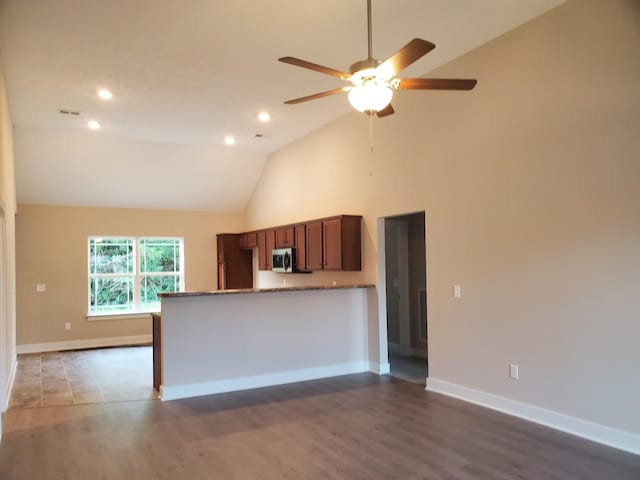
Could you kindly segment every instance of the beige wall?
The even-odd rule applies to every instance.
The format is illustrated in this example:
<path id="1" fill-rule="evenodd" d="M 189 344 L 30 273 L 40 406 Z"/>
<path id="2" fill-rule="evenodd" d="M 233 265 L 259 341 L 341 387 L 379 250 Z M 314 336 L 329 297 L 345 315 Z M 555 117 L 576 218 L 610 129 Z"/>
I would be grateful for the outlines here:
<path id="1" fill-rule="evenodd" d="M 15 243 L 15 220 L 16 202 L 12 123 L 3 72 L 0 64 L 0 216 L 2 227 L 0 231 L 0 290 L 0 412 L 4 411 L 8 397 L 7 393 L 11 372 L 14 366 L 16 357 L 15 340 L 15 266 L 16 262 Z M 1 420 L 0 422 L 0 438 L 1 436 Z"/>
<path id="2" fill-rule="evenodd" d="M 439 69 L 433 76 L 475 77 L 480 80 L 474 92 L 400 92 L 393 101 L 397 115 L 374 122 L 375 152 L 369 152 L 368 118 L 352 113 L 271 155 L 247 211 L 248 227 L 258 227 L 341 213 L 364 214 L 364 271 L 357 275 L 342 274 L 340 278 L 356 277 L 376 281 L 376 218 L 421 210 L 426 211 L 430 376 L 630 432 L 640 433 L 637 400 L 640 396 L 639 364 L 640 258 L 640 54 L 640 3 L 632 0 L 572 0 L 553 11 Z M 316 283 L 325 278 L 316 274 L 292 276 L 299 283 Z M 520 364 L 520 381 L 508 379 L 508 364 Z M 462 299 L 452 299 L 452 284 L 462 285 Z"/>
<path id="3" fill-rule="evenodd" d="M 105 208 L 91 208 L 19 204 L 17 220 L 17 286 L 17 341 L 18 345 L 148 334 L 152 332 L 149 319 L 131 319 L 92 321 L 86 320 L 88 279 L 87 268 L 87 240 L 90 235 L 165 236 L 185 237 L 185 277 L 187 290 L 216 290 L 216 246 L 215 237 L 217 233 L 241 231 L 243 218 L 239 215 L 232 215 L 197 212 Z M 46 293 L 36 293 L 36 283 L 46 283 Z M 72 322 L 72 331 L 65 331 L 64 322 Z"/>

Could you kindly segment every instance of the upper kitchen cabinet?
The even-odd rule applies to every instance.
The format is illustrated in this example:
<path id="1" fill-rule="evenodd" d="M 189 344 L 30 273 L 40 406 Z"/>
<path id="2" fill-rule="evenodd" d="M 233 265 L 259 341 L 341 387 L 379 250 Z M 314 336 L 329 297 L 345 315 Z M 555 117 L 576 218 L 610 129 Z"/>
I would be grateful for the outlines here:
<path id="1" fill-rule="evenodd" d="M 275 248 L 279 248 L 294 247 L 295 243 L 294 226 L 288 226 L 284 227 L 279 227 L 275 229 Z"/>
<path id="2" fill-rule="evenodd" d="M 295 247 L 295 264 L 296 270 L 301 271 L 307 271 L 306 254 L 306 226 L 304 223 L 299 225 L 295 225 L 294 229 Z"/>
<path id="3" fill-rule="evenodd" d="M 343 216 L 328 218 L 306 223 L 306 270 L 330 270 L 357 271 L 361 270 L 361 216 Z"/>
<path id="4" fill-rule="evenodd" d="M 276 242 L 275 237 L 275 230 L 271 229 L 272 230 L 264 230 L 257 232 L 258 260 L 258 266 L 259 270 L 272 270 L 272 251 L 275 247 Z"/>
<path id="5" fill-rule="evenodd" d="M 246 249 L 251 250 L 257 246 L 257 232 L 248 232 L 240 235 L 240 249 Z"/>
<path id="6" fill-rule="evenodd" d="M 217 237 L 218 280 L 218 288 L 222 290 L 229 289 L 253 288 L 253 278 L 252 255 L 251 251 L 243 250 L 240 247 L 240 234 L 219 234 Z"/>
<path id="7" fill-rule="evenodd" d="M 306 266 L 307 270 L 323 270 L 323 221 L 317 221 L 315 222 L 308 222 L 306 225 Z"/>
<path id="8" fill-rule="evenodd" d="M 361 216 L 344 216 L 338 217 L 322 220 L 322 236 L 323 270 L 361 271 Z"/>

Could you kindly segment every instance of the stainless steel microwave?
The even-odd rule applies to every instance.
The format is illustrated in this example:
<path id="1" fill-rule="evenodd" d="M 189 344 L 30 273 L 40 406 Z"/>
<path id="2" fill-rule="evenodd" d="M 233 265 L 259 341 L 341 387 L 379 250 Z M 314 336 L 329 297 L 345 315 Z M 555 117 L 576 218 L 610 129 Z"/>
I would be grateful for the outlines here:
<path id="1" fill-rule="evenodd" d="M 282 248 L 280 249 L 274 249 L 272 252 L 272 271 L 280 273 L 293 273 L 295 269 L 295 248 Z"/>

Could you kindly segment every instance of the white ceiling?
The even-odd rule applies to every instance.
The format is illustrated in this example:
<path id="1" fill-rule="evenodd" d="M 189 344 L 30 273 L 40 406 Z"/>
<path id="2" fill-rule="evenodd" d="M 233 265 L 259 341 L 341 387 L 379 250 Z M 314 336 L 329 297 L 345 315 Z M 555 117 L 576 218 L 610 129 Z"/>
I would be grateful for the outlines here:
<path id="1" fill-rule="evenodd" d="M 351 110 L 345 94 L 292 106 L 282 104 L 284 100 L 342 86 L 339 79 L 280 63 L 276 58 L 289 55 L 342 70 L 366 56 L 366 0 L 151 0 L 0 0 L 0 49 L 14 125 L 18 199 L 27 203 L 242 211 L 252 193 L 268 154 Z M 551 9 L 565 0 L 373 0 L 373 55 L 383 60 L 416 36 L 434 42 L 438 48 L 403 72 L 404 77 L 419 76 Z M 106 103 L 95 96 L 99 87 L 112 89 L 115 99 Z M 272 122 L 261 125 L 255 115 L 265 109 L 272 114 Z M 59 107 L 83 112 L 79 119 L 57 114 Z M 97 132 L 87 130 L 86 121 L 93 117 L 104 126 Z M 237 136 L 237 145 L 228 148 L 221 142 L 226 134 Z M 402 91 L 402 95 L 429 94 Z"/>

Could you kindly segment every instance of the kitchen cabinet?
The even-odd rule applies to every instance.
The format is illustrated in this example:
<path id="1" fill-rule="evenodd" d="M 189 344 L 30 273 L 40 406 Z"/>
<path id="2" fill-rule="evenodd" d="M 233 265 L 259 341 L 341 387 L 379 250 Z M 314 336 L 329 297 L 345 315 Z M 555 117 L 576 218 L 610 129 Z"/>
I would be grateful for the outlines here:
<path id="1" fill-rule="evenodd" d="M 266 232 L 264 231 L 257 232 L 258 256 L 258 267 L 260 271 L 267 270 L 266 242 Z"/>
<path id="2" fill-rule="evenodd" d="M 313 270 L 361 271 L 361 216 L 345 216 L 336 217 L 323 219 L 306 223 L 306 270 Z"/>
<path id="3" fill-rule="evenodd" d="M 275 248 L 279 248 L 294 247 L 295 241 L 294 230 L 294 226 L 289 226 L 285 227 L 275 228 Z"/>
<path id="4" fill-rule="evenodd" d="M 297 271 L 306 272 L 321 270 L 344 271 L 361 271 L 361 216 L 347 215 L 340 215 L 292 225 L 282 226 L 257 231 L 235 234 L 238 250 L 252 256 L 253 247 L 258 249 L 258 269 L 263 271 L 272 269 L 272 249 L 295 247 L 295 265 Z M 219 244 L 224 239 L 218 238 L 219 285 L 228 284 L 229 272 L 232 267 L 223 255 L 226 245 Z M 245 288 L 228 286 L 225 288 Z"/>
<path id="5" fill-rule="evenodd" d="M 328 220 L 323 222 L 322 227 L 323 243 L 322 241 L 323 251 L 323 269 L 328 270 L 342 270 L 342 220 L 339 218 Z"/>
<path id="6" fill-rule="evenodd" d="M 316 221 L 314 222 L 310 222 L 306 224 L 306 266 L 308 270 L 322 270 L 323 266 L 323 247 L 322 243 L 323 239 L 322 229 L 323 225 L 322 221 Z"/>
<path id="7" fill-rule="evenodd" d="M 258 260 L 258 264 L 259 270 L 272 270 L 272 251 L 275 247 L 275 230 L 271 229 L 272 230 L 264 230 L 257 232 Z"/>
<path id="8" fill-rule="evenodd" d="M 306 254 L 306 224 L 301 224 L 294 227 L 295 261 L 296 270 L 301 271 L 307 271 Z"/>
<path id="9" fill-rule="evenodd" d="M 217 267 L 218 289 L 222 290 L 229 289 L 253 288 L 253 283 L 252 251 L 242 250 L 240 246 L 240 234 L 219 234 L 217 237 L 217 253 L 218 263 Z"/>
<path id="10" fill-rule="evenodd" d="M 272 270 L 272 250 L 276 248 L 275 245 L 275 230 L 266 230 L 266 242 L 267 266 L 267 270 Z"/>
<path id="11" fill-rule="evenodd" d="M 246 249 L 251 250 L 257 246 L 257 232 L 248 232 L 240 235 L 240 249 Z"/>

